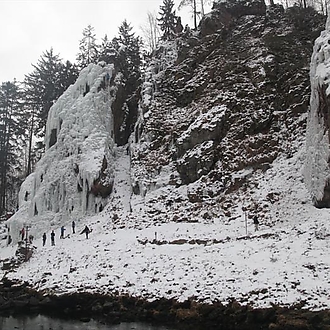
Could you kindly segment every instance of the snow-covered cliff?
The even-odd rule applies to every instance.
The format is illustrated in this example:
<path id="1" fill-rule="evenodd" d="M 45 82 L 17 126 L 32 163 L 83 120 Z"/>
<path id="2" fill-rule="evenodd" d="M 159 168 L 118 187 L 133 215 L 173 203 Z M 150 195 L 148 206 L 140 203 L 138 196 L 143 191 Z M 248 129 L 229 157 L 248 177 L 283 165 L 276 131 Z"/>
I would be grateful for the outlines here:
<path id="1" fill-rule="evenodd" d="M 328 17 L 326 26 L 326 30 L 322 32 L 320 36 L 315 42 L 311 63 L 310 71 L 311 89 L 310 108 L 308 120 L 306 138 L 306 147 L 307 151 L 306 155 L 305 176 L 306 185 L 312 196 L 314 204 L 319 207 L 330 207 L 330 114 L 330 88 L 329 84 L 330 80 L 330 21 Z"/>
<path id="2" fill-rule="evenodd" d="M 114 66 L 101 63 L 97 65 L 92 64 L 83 70 L 75 84 L 70 86 L 51 109 L 48 116 L 45 139 L 46 151 L 44 155 L 37 164 L 35 170 L 22 184 L 19 196 L 19 210 L 11 221 L 11 228 L 17 230 L 23 225 L 31 225 L 31 233 L 39 236 L 41 230 L 45 231 L 53 227 L 57 227 L 70 221 L 77 220 L 87 214 L 93 214 L 102 211 L 112 190 L 113 178 L 113 121 L 111 109 L 116 87 L 112 84 L 114 73 Z"/>

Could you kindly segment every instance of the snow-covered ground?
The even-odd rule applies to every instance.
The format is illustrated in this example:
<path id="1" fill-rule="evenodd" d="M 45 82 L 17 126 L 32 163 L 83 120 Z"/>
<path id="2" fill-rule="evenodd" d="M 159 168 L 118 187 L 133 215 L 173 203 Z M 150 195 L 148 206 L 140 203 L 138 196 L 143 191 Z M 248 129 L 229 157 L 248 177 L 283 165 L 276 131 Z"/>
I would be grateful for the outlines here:
<path id="1" fill-rule="evenodd" d="M 154 300 L 161 297 L 174 298 L 182 301 L 191 297 L 203 302 L 221 301 L 225 303 L 234 298 L 244 304 L 249 303 L 256 307 L 268 307 L 272 304 L 289 305 L 301 303 L 307 308 L 316 310 L 330 308 L 330 261 L 329 257 L 330 245 L 330 223 L 328 210 L 313 207 L 303 182 L 301 172 L 304 156 L 300 153 L 289 159 L 278 159 L 260 180 L 254 197 L 262 200 L 269 191 L 278 193 L 279 199 L 269 211 L 268 216 L 260 225 L 259 231 L 255 232 L 253 225 L 249 219 L 246 236 L 245 216 L 239 204 L 234 218 L 214 218 L 212 222 L 204 223 L 167 223 L 156 225 L 140 226 L 138 230 L 128 226 L 113 226 L 109 208 L 113 208 L 113 204 L 98 215 L 81 220 L 78 233 L 86 223 L 93 229 L 89 239 L 79 234 L 70 234 L 66 239 L 59 239 L 60 232 L 58 227 L 55 247 L 50 245 L 49 238 L 43 248 L 41 239 L 37 239 L 34 243 L 37 248 L 32 258 L 18 269 L 6 276 L 26 281 L 38 289 L 60 294 L 83 291 L 103 293 L 125 293 Z M 127 168 L 129 159 L 125 152 L 119 150 L 117 154 L 116 167 L 122 166 L 121 177 L 115 184 L 117 195 L 113 203 L 122 195 L 129 180 Z M 14 247 L 2 248 L 1 258 L 13 256 Z M 68 227 L 66 235 L 71 231 Z M 121 202 L 128 207 L 127 202 Z"/>

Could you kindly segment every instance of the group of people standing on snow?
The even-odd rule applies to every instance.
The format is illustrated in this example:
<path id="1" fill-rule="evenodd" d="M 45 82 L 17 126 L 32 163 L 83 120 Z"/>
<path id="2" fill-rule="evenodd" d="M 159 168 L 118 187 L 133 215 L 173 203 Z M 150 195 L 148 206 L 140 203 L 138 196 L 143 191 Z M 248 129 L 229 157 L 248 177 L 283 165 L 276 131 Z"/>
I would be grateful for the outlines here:
<path id="1" fill-rule="evenodd" d="M 89 236 L 89 235 L 92 231 L 92 229 L 91 229 L 86 225 L 85 227 L 80 234 L 84 234 L 85 232 L 86 238 L 87 240 Z M 60 231 L 60 239 L 64 239 L 65 237 L 65 233 L 66 229 L 65 226 L 61 226 Z M 51 246 L 55 246 L 55 233 L 53 229 L 50 235 L 51 241 Z M 75 234 L 76 231 L 75 230 L 76 226 L 75 221 L 72 221 L 72 225 L 71 223 L 72 229 L 72 234 Z M 45 246 L 47 238 L 47 234 L 45 232 L 42 237 L 43 242 L 43 246 Z M 69 237 L 69 236 L 70 235 L 66 236 Z"/>

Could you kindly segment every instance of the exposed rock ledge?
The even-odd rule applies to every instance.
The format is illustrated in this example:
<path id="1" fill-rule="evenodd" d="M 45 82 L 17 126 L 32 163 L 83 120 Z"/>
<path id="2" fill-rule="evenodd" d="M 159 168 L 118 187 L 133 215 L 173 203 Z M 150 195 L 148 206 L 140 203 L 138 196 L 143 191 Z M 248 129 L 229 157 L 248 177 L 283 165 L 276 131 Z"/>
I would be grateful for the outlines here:
<path id="1" fill-rule="evenodd" d="M 302 330 L 307 329 L 330 330 L 330 310 L 310 311 L 300 308 L 303 306 L 294 306 L 290 308 L 281 308 L 275 305 L 271 308 L 265 309 L 254 309 L 249 306 L 242 306 L 234 300 L 226 306 L 220 303 L 207 304 L 189 300 L 180 303 L 174 300 L 161 299 L 150 302 L 143 299 L 113 294 L 109 296 L 85 293 L 65 294 L 60 296 L 50 295 L 46 292 L 38 292 L 24 283 L 13 282 L 5 278 L 0 283 L 0 315 L 11 315 L 21 313 L 38 313 L 63 318 L 78 319 L 87 323 L 91 318 L 107 324 L 126 322 L 140 321 L 172 326 L 179 329 L 199 330 L 204 329 L 234 329 L 238 330 L 257 329 L 273 329 L 290 330 L 297 329 Z"/>

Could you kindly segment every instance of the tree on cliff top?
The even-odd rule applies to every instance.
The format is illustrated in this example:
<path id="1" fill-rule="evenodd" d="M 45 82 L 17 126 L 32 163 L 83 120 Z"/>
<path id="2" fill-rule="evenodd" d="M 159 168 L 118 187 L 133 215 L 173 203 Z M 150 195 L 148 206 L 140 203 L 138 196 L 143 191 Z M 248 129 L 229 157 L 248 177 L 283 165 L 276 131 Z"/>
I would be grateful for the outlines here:
<path id="1" fill-rule="evenodd" d="M 140 82 L 140 78 L 141 74 L 140 69 L 141 65 L 140 48 L 141 43 L 139 37 L 135 37 L 135 33 L 131 31 L 133 29 L 129 23 L 125 19 L 119 28 L 119 36 L 113 39 L 112 44 L 114 49 L 116 53 L 116 58 L 118 69 L 122 72 L 128 95 L 134 93 Z"/>
<path id="2" fill-rule="evenodd" d="M 163 31 L 163 35 L 162 37 L 164 40 L 168 40 L 173 39 L 174 35 L 175 35 L 176 21 L 177 18 L 175 14 L 175 11 L 173 11 L 174 4 L 173 0 L 163 0 L 163 5 L 160 6 L 160 13 L 159 11 L 160 18 L 158 18 L 159 24 L 161 31 Z"/>
<path id="3" fill-rule="evenodd" d="M 79 44 L 79 53 L 78 53 L 76 58 L 77 62 L 79 68 L 82 69 L 89 65 L 90 63 L 94 63 L 97 62 L 99 52 L 99 48 L 96 42 L 96 38 L 95 34 L 94 29 L 95 28 L 90 25 L 88 25 L 83 31 L 83 36 Z"/>

